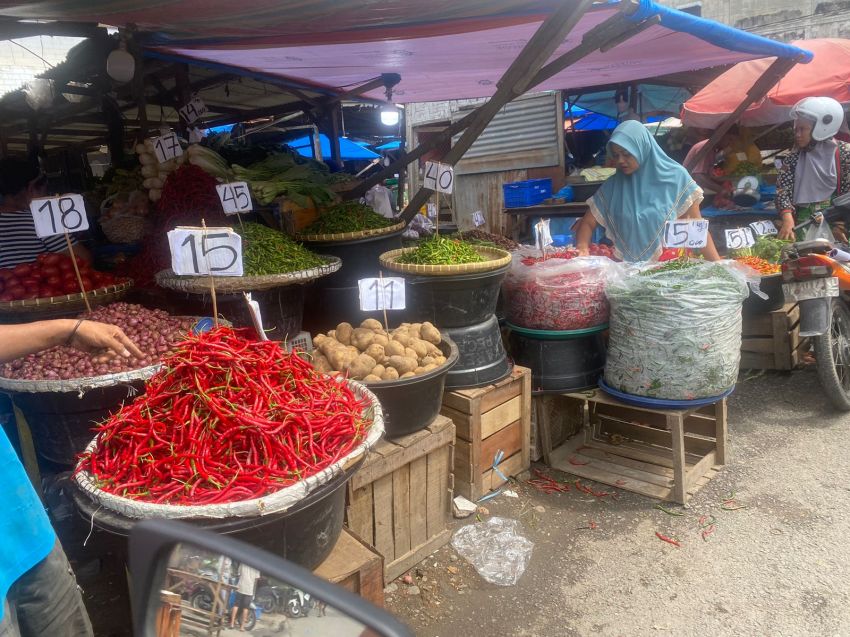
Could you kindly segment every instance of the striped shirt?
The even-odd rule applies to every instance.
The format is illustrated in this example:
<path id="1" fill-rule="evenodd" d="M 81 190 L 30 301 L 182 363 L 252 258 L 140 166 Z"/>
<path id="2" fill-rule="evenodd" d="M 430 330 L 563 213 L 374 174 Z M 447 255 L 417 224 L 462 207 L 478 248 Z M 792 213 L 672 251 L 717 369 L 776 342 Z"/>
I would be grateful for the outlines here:
<path id="1" fill-rule="evenodd" d="M 21 263 L 27 263 L 35 260 L 39 254 L 47 252 L 63 252 L 68 249 L 63 235 L 41 238 L 37 237 L 31 213 L 27 211 L 23 212 L 0 212 L 0 268 L 9 268 Z M 72 236 L 71 242 L 76 243 Z"/>

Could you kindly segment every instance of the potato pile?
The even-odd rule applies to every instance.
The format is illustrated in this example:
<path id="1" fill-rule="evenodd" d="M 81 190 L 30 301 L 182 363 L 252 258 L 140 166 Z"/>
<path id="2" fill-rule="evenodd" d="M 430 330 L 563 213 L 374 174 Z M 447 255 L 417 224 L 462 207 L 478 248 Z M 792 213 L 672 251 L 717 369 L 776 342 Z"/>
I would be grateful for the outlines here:
<path id="1" fill-rule="evenodd" d="M 412 324 L 406 323 L 388 333 L 377 319 L 367 319 L 357 328 L 346 322 L 340 323 L 335 330 L 317 336 L 312 340 L 317 351 L 313 355 L 313 366 L 321 372 L 333 374 L 347 373 L 349 378 L 366 382 L 377 382 L 408 378 L 429 372 L 446 363 L 446 358 L 438 346 L 442 339 L 440 331 L 429 322 Z"/>

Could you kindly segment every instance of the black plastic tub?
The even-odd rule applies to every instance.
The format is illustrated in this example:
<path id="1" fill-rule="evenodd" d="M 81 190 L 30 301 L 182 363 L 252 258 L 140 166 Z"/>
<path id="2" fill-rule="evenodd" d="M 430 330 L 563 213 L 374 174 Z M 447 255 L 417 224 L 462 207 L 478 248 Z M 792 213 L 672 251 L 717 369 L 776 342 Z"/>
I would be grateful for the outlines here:
<path id="1" fill-rule="evenodd" d="M 360 325 L 365 319 L 373 318 L 383 323 L 383 312 L 364 312 L 360 310 L 359 289 L 357 284 L 346 287 L 333 287 L 321 286 L 317 284 L 308 290 L 305 302 L 303 325 L 305 329 L 313 334 L 323 333 L 333 329 L 341 322 L 349 322 L 353 325 Z M 387 312 L 390 325 L 397 325 L 405 321 L 409 321 L 407 310 L 396 310 Z M 370 277 L 377 276 L 370 273 Z"/>
<path id="2" fill-rule="evenodd" d="M 459 328 L 478 325 L 490 319 L 495 312 L 500 294 L 501 284 L 510 266 L 507 265 L 496 270 L 486 272 L 447 276 L 406 276 L 406 299 L 410 314 L 418 321 L 429 321 L 439 328 Z"/>
<path id="3" fill-rule="evenodd" d="M 332 288 L 343 288 L 357 285 L 358 279 L 377 276 L 378 272 L 380 255 L 391 250 L 400 249 L 402 245 L 402 229 L 392 233 L 368 238 L 346 241 L 324 242 L 308 242 L 304 244 L 313 251 L 326 255 L 336 256 L 342 260 L 342 267 L 336 272 L 319 280 L 318 286 Z"/>
<path id="4" fill-rule="evenodd" d="M 595 387 L 603 373 L 606 359 L 606 346 L 604 336 L 605 327 L 569 332 L 550 332 L 534 334 L 538 330 L 526 330 L 510 326 L 509 349 L 515 363 L 532 369 L 532 390 L 537 393 L 578 391 Z"/>
<path id="5" fill-rule="evenodd" d="M 36 452 L 42 459 L 59 466 L 73 466 L 79 453 L 83 452 L 94 436 L 93 428 L 134 395 L 144 394 L 145 389 L 143 380 L 108 387 L 94 388 L 85 392 L 81 398 L 77 392 L 18 392 L 12 394 L 14 403 L 18 406 L 29 424 Z"/>
<path id="6" fill-rule="evenodd" d="M 302 331 L 306 284 L 295 284 L 250 293 L 253 300 L 259 302 L 265 330 L 272 340 L 282 340 L 288 337 L 292 338 Z M 232 323 L 234 327 L 254 327 L 243 293 L 228 294 L 217 292 L 216 297 L 219 315 Z M 212 303 L 210 295 L 189 294 L 168 289 L 169 302 L 168 306 L 176 313 L 194 316 L 212 316 Z"/>
<path id="7" fill-rule="evenodd" d="M 209 519 L 203 518 L 180 520 L 212 532 L 224 534 L 266 550 L 311 570 L 318 566 L 330 553 L 337 541 L 343 526 L 346 486 L 348 480 L 359 467 L 360 463 L 333 479 L 310 494 L 303 500 L 285 512 L 246 518 Z M 131 528 L 138 520 L 105 509 L 94 502 L 71 480 L 71 495 L 79 513 L 87 523 L 116 536 L 127 537 Z"/>
<path id="8" fill-rule="evenodd" d="M 440 411 L 447 375 L 457 362 L 459 357 L 457 345 L 449 339 L 445 338 L 439 347 L 448 360 L 444 365 L 426 374 L 410 378 L 388 381 L 363 383 L 366 387 L 376 395 L 382 405 L 386 437 L 396 438 L 422 430 L 432 423 Z"/>
<path id="9" fill-rule="evenodd" d="M 752 315 L 772 312 L 781 309 L 785 303 L 784 294 L 782 288 L 782 282 L 781 273 L 763 276 L 760 283 L 760 291 L 769 297 L 767 299 L 763 299 L 756 295 L 751 290 L 749 296 L 744 300 L 742 308 L 743 313 L 749 316 Z"/>
<path id="10" fill-rule="evenodd" d="M 475 325 L 459 328 L 445 328 L 441 331 L 457 344 L 459 355 L 458 362 L 447 374 L 445 387 L 451 389 L 473 388 L 493 383 L 507 376 L 511 371 L 512 367 L 503 345 L 501 332 L 498 321 L 492 313 L 487 320 Z"/>

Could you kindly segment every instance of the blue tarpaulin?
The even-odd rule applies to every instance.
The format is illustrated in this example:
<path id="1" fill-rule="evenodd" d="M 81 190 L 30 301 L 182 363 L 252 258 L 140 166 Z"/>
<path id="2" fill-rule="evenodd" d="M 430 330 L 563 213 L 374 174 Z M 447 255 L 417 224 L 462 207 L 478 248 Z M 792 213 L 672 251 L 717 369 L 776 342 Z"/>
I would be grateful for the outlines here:
<path id="1" fill-rule="evenodd" d="M 380 155 L 344 137 L 340 137 L 340 151 L 342 160 L 371 160 L 380 158 Z M 305 136 L 289 141 L 285 143 L 303 156 L 313 158 L 313 151 L 312 140 L 310 136 Z M 330 139 L 325 135 L 320 133 L 320 139 L 321 151 L 323 159 L 327 159 L 331 158 Z"/>

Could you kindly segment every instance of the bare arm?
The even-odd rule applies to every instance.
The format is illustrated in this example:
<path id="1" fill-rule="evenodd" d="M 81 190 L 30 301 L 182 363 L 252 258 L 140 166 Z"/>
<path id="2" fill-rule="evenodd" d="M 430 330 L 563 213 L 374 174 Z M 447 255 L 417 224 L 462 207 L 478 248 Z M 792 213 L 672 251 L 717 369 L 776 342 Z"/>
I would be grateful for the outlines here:
<path id="1" fill-rule="evenodd" d="M 589 253 L 589 247 L 592 239 L 592 235 L 598 224 L 592 213 L 588 210 L 579 222 L 576 237 L 576 246 L 580 256 L 587 256 Z"/>
<path id="2" fill-rule="evenodd" d="M 68 344 L 78 349 L 95 354 L 106 352 L 105 356 L 142 357 L 142 353 L 134 343 L 118 327 L 92 321 L 83 321 L 74 333 L 77 319 L 57 319 L 16 325 L 0 325 L 0 362 L 5 362 L 59 345 Z M 73 333 L 70 343 L 67 342 Z"/>
<path id="3" fill-rule="evenodd" d="M 707 245 L 700 250 L 704 258 L 709 261 L 719 261 L 721 258 L 714 244 L 711 234 L 707 234 Z M 695 202 L 683 216 L 688 219 L 694 219 L 698 220 L 702 218 L 699 205 L 699 202 Z"/>

